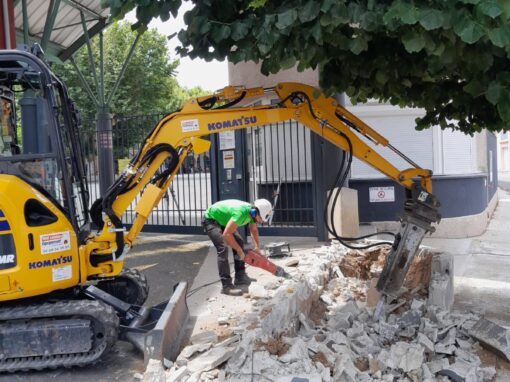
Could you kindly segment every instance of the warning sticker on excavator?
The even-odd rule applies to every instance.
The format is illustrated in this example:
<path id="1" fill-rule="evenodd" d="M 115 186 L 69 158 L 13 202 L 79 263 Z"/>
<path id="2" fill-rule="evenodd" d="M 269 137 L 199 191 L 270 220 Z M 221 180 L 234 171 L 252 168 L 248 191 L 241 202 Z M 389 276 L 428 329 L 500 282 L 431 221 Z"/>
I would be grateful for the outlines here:
<path id="1" fill-rule="evenodd" d="M 69 230 L 64 232 L 60 232 L 42 235 L 40 237 L 40 244 L 41 254 L 47 254 L 65 251 L 71 249 L 70 236 Z"/>
<path id="2" fill-rule="evenodd" d="M 182 132 L 189 132 L 198 131 L 199 129 L 199 124 L 198 119 L 195 119 L 191 120 L 185 120 L 181 121 L 181 126 Z"/>
<path id="3" fill-rule="evenodd" d="M 70 265 L 69 265 L 61 267 L 55 268 L 52 269 L 52 282 L 56 282 L 73 278 L 72 277 L 72 266 Z"/>
<path id="4" fill-rule="evenodd" d="M 394 202 L 395 198 L 394 187 L 369 187 L 369 198 L 371 203 L 376 202 Z"/>

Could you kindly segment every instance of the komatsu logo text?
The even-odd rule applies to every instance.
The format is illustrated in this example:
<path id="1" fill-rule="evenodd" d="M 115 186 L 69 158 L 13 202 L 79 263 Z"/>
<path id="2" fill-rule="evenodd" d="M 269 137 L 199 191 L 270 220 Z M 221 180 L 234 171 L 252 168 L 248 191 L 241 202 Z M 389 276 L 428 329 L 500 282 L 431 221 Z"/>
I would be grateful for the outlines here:
<path id="1" fill-rule="evenodd" d="M 216 122 L 208 123 L 208 130 L 213 130 L 224 129 L 233 127 L 250 125 L 252 124 L 256 124 L 257 120 L 256 116 L 250 116 L 246 117 L 242 116 L 240 118 L 222 121 Z"/>

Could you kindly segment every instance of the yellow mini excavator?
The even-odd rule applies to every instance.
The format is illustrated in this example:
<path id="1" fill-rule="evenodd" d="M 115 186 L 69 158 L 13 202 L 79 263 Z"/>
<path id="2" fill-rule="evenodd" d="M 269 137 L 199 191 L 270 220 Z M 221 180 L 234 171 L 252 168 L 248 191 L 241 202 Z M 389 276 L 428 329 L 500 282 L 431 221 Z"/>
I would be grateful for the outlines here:
<path id="1" fill-rule="evenodd" d="M 332 99 L 310 86 L 294 83 L 282 83 L 270 88 L 227 87 L 209 96 L 188 100 L 178 112 L 167 115 L 156 124 L 126 168 L 102 197 L 94 202 L 90 211 L 84 162 L 78 134 L 79 115 L 64 86 L 43 61 L 29 52 L 2 50 L 0 56 L 0 372 L 88 364 L 100 358 L 118 338 L 130 341 L 143 351 L 146 357 L 174 358 L 179 347 L 179 338 L 188 315 L 186 304 L 186 283 L 179 283 L 168 301 L 153 307 L 143 307 L 148 292 L 147 281 L 141 273 L 124 268 L 124 259 L 154 207 L 158 204 L 189 152 L 199 154 L 208 151 L 211 143 L 203 137 L 215 133 L 292 120 L 299 122 L 340 149 L 370 165 L 405 187 L 408 192 L 404 215 L 378 285 L 379 290 L 388 295 L 398 290 L 422 239 L 440 219 L 437 199 L 432 195 L 431 171 L 420 168 L 396 149 L 384 138 Z M 399 170 L 365 143 L 365 139 L 390 148 L 410 163 L 410 169 Z M 135 220 L 127 231 L 120 218 L 139 194 Z M 271 105 L 249 106 L 268 94 L 279 101 Z M 91 230 L 92 221 L 99 229 Z"/>

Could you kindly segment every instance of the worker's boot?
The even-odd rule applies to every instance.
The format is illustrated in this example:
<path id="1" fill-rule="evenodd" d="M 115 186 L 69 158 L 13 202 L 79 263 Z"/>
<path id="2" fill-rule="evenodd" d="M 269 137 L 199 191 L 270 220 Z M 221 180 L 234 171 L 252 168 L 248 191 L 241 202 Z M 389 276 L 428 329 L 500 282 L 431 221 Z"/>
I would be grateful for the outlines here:
<path id="1" fill-rule="evenodd" d="M 257 280 L 248 276 L 246 272 L 242 272 L 238 274 L 236 274 L 234 282 L 235 286 L 249 286 L 252 282 L 256 282 Z"/>
<path id="2" fill-rule="evenodd" d="M 244 293 L 243 292 L 242 290 L 237 288 L 233 285 L 231 284 L 223 285 L 223 286 L 221 290 L 221 293 L 226 295 L 235 296 L 240 296 Z"/>

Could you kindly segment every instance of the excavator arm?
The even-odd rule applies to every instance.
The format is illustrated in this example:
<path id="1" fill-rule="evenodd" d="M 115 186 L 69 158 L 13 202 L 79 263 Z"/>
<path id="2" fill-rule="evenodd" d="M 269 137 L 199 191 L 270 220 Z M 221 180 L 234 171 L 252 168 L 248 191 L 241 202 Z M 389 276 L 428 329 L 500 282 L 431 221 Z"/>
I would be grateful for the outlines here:
<path id="1" fill-rule="evenodd" d="M 314 87 L 296 83 L 280 83 L 272 88 L 260 88 L 228 87 L 211 95 L 191 100 L 185 103 L 180 111 L 168 115 L 159 121 L 148 136 L 138 153 L 100 201 L 95 202 L 95 222 L 102 225 L 102 230 L 85 245 L 91 259 L 89 274 L 115 274 L 121 271 L 123 256 L 132 245 L 153 209 L 160 201 L 189 152 L 200 154 L 209 150 L 210 142 L 203 138 L 211 134 L 294 120 L 301 123 L 318 135 L 394 180 L 406 188 L 407 196 L 403 218 L 377 287 L 385 295 L 395 292 L 400 288 L 408 268 L 425 234 L 434 230 L 432 225 L 439 222 L 438 202 L 432 193 L 431 171 L 421 168 L 394 147 L 383 137 L 331 98 L 326 96 Z M 366 143 L 365 139 L 392 150 L 409 163 L 410 167 L 402 170 L 397 168 Z M 137 215 L 130 229 L 126 233 L 121 221 L 121 216 L 139 193 L 143 193 L 135 208 Z M 271 105 L 248 106 L 269 95 L 279 101 Z M 169 159 L 170 164 L 167 169 L 161 172 L 163 162 Z M 102 211 L 102 219 L 98 219 L 98 211 Z"/>

